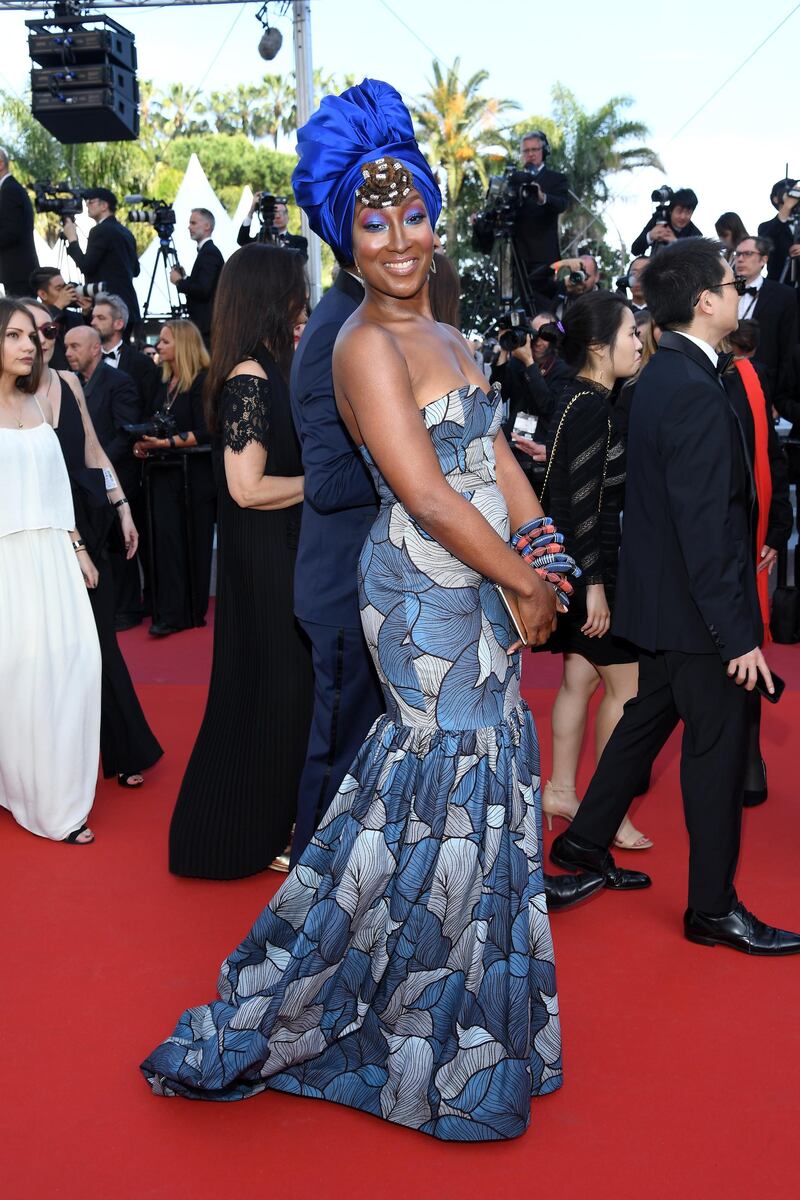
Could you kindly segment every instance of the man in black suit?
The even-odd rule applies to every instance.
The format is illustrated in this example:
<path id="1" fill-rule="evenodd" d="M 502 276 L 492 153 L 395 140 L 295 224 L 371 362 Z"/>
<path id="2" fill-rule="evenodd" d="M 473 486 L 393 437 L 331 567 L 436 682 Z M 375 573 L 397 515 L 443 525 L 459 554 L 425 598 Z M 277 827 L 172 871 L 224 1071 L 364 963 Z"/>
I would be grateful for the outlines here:
<path id="1" fill-rule="evenodd" d="M 26 190 L 9 172 L 9 157 L 7 151 L 0 146 L 0 277 L 6 296 L 24 296 L 28 294 L 30 276 L 38 267 L 33 235 L 34 219 L 32 204 Z"/>
<path id="2" fill-rule="evenodd" d="M 138 468 L 132 454 L 132 439 L 122 426 L 138 423 L 142 418 L 139 400 L 133 380 L 121 370 L 115 370 L 103 363 L 100 337 L 96 330 L 88 326 L 69 330 L 65 340 L 68 365 L 80 378 L 87 401 L 87 406 L 99 441 L 115 468 L 120 484 L 126 492 L 135 488 Z"/>
<path id="3" fill-rule="evenodd" d="M 569 201 L 567 176 L 547 167 L 546 162 L 549 152 L 549 145 L 546 135 L 540 131 L 532 131 L 524 136 L 521 143 L 521 165 L 529 183 L 529 195 L 520 206 L 515 219 L 513 230 L 515 249 L 528 275 L 527 290 L 534 293 L 540 285 L 543 270 L 560 258 L 558 218 L 566 209 Z"/>
<path id="4" fill-rule="evenodd" d="M 776 398 L 785 381 L 798 339 L 798 308 L 794 289 L 763 276 L 772 246 L 770 240 L 761 236 L 744 238 L 736 246 L 733 261 L 735 275 L 745 280 L 745 292 L 739 300 L 738 319 L 757 320 L 759 332 L 757 359 L 767 370 L 771 397 Z"/>
<path id="5" fill-rule="evenodd" d="M 64 348 L 64 336 L 70 328 L 81 327 L 86 323 L 82 312 L 71 307 L 78 305 L 75 289 L 64 279 L 59 269 L 50 267 L 39 267 L 30 276 L 28 294 L 37 298 L 48 310 L 58 329 L 53 355 L 50 364 L 56 370 L 69 369 Z"/>
<path id="6" fill-rule="evenodd" d="M 138 394 L 141 419 L 145 419 L 154 413 L 160 404 L 161 372 L 152 359 L 134 348 L 129 341 L 123 340 L 123 333 L 129 322 L 128 309 L 121 297 L 100 292 L 94 303 L 91 324 L 100 336 L 103 362 L 107 367 L 123 372 L 133 380 Z M 147 523 L 140 483 L 138 463 L 132 471 L 126 457 L 126 474 L 132 477 L 125 489 L 137 527 L 144 531 L 138 554 L 129 560 L 121 542 L 111 546 L 111 564 L 115 587 L 116 631 L 122 631 L 140 624 L 144 614 L 140 573 L 140 563 L 144 570 L 147 559 L 145 539 Z"/>
<path id="7" fill-rule="evenodd" d="M 675 191 L 667 209 L 667 221 L 659 220 L 655 213 L 632 244 L 632 253 L 637 256 L 643 256 L 649 253 L 651 257 L 660 249 L 679 239 L 701 237 L 702 233 L 693 223 L 692 218 L 699 201 L 696 194 L 691 188 L 682 188 Z"/>
<path id="8" fill-rule="evenodd" d="M 306 259 L 308 254 L 308 243 L 306 238 L 288 232 L 288 223 L 289 217 L 287 204 L 281 200 L 275 200 L 273 222 L 267 231 L 269 236 L 264 239 L 286 248 L 298 250 Z M 265 231 L 261 228 L 255 239 L 251 235 L 253 217 L 257 209 L 263 193 L 259 192 L 254 194 L 249 213 L 242 223 L 237 235 L 237 245 L 242 246 L 248 245 L 251 240 L 258 240 Z"/>
<path id="9" fill-rule="evenodd" d="M 601 870 L 609 888 L 624 889 L 649 886 L 649 876 L 617 868 L 608 848 L 646 772 L 680 719 L 684 725 L 681 765 L 683 801 L 690 842 L 689 905 L 684 918 L 685 937 L 702 945 L 724 945 L 749 953 L 770 955 L 800 953 L 800 936 L 764 925 L 738 901 L 733 882 L 738 859 L 745 765 L 748 693 L 760 678 L 769 691 L 773 685 L 760 648 L 763 632 L 756 590 L 751 518 L 754 486 L 741 428 L 721 383 L 716 344 L 738 325 L 737 282 L 714 242 L 691 238 L 664 249 L 648 266 L 643 287 L 654 322 L 664 330 L 658 351 L 642 373 L 630 412 L 624 526 L 613 631 L 640 648 L 638 694 L 627 706 L 608 743 L 571 829 L 554 841 L 550 857 L 561 866 Z"/>
<path id="10" fill-rule="evenodd" d="M 793 282 L 789 277 L 792 265 L 790 261 L 787 268 L 787 261 L 800 259 L 800 241 L 795 240 L 795 222 L 798 216 L 797 208 L 800 198 L 789 196 L 789 191 L 798 191 L 798 181 L 791 178 L 784 178 L 774 184 L 770 198 L 771 203 L 776 210 L 776 215 L 769 221 L 758 224 L 758 237 L 769 238 L 772 244 L 768 262 L 767 277 L 771 280 L 782 282 Z M 796 264 L 795 274 L 800 277 L 800 264 Z"/>
<path id="11" fill-rule="evenodd" d="M 105 188 L 86 189 L 83 194 L 88 214 L 96 223 L 89 233 L 85 252 L 80 248 L 73 218 L 64 217 L 63 228 L 68 244 L 67 253 L 83 273 L 87 283 L 97 284 L 102 282 L 106 291 L 120 296 L 128 307 L 130 318 L 129 332 L 141 319 L 133 279 L 141 273 L 135 241 L 131 232 L 116 219 L 117 199 L 113 192 Z"/>
<path id="12" fill-rule="evenodd" d="M 186 298 L 189 317 L 199 329 L 206 345 L 210 347 L 210 337 L 214 298 L 220 274 L 224 265 L 223 255 L 212 240 L 215 223 L 214 215 L 206 208 L 192 209 L 189 221 L 189 235 L 197 245 L 197 257 L 188 277 L 183 267 L 177 266 L 170 271 L 170 280 Z"/>

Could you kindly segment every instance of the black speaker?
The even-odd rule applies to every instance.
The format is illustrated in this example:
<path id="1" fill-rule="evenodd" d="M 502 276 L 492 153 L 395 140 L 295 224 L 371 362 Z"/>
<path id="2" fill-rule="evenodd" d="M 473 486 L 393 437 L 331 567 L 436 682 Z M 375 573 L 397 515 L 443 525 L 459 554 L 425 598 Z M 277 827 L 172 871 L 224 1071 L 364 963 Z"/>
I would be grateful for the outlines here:
<path id="1" fill-rule="evenodd" d="M 30 57 L 44 69 L 32 69 L 32 115 L 62 143 L 73 144 L 102 141 L 135 140 L 139 133 L 138 88 L 135 74 L 136 53 L 133 35 L 109 17 L 60 17 L 56 20 L 28 21 Z"/>

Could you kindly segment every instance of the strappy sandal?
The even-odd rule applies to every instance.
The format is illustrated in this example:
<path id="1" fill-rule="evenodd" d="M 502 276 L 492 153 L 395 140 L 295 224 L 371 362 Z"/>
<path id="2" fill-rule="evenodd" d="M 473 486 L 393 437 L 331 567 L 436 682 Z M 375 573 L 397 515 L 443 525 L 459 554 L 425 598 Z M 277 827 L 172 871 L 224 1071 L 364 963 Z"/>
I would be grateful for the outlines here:
<path id="1" fill-rule="evenodd" d="M 75 845 L 85 845 L 92 844 L 95 839 L 94 835 L 85 822 L 79 829 L 75 830 L 62 840 L 63 843 Z M 91 836 L 83 840 L 79 840 L 81 836 L 84 832 L 89 832 Z"/>
<path id="2" fill-rule="evenodd" d="M 144 785 L 144 777 L 138 772 L 133 772 L 129 773 L 117 773 L 117 783 L 120 788 L 137 789 Z M 136 780 L 136 782 L 131 782 L 131 780 Z"/>

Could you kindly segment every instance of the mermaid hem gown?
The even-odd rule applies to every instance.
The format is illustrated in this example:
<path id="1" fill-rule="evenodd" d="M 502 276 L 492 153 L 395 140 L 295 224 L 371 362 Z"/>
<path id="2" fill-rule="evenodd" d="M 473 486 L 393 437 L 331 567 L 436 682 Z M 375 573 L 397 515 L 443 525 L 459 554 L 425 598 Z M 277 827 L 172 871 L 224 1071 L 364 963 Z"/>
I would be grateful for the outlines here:
<path id="1" fill-rule="evenodd" d="M 172 1035 L 141 1066 L 156 1094 L 235 1101 L 268 1088 L 335 1101 L 444 1139 L 460 1141 L 500 1140 L 522 1134 L 530 1121 L 530 1097 L 554 1091 L 561 1083 L 560 1032 L 553 949 L 545 901 L 541 857 L 538 745 L 531 715 L 519 693 L 520 657 L 504 652 L 514 637 L 494 586 L 430 538 L 400 505 L 364 449 L 382 504 L 360 558 L 359 585 L 363 627 L 385 691 L 387 713 L 377 720 L 308 848 L 239 947 L 222 963 L 218 1001 L 186 1010 Z M 498 394 L 466 386 L 428 405 L 421 413 L 448 481 L 507 539 L 509 517 L 495 478 L 493 439 L 500 423 Z"/>

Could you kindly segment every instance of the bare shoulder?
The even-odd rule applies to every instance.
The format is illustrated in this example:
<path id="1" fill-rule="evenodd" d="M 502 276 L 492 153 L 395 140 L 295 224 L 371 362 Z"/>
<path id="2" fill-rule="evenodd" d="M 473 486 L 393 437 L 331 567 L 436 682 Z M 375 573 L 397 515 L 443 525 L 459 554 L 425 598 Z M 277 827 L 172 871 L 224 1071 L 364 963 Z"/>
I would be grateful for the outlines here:
<path id="1" fill-rule="evenodd" d="M 55 373 L 64 380 L 79 402 L 82 402 L 84 398 L 81 384 L 76 373 L 68 370 L 59 370 Z"/>
<path id="2" fill-rule="evenodd" d="M 236 364 L 225 379 L 227 381 L 240 376 L 254 376 L 266 380 L 268 379 L 266 373 L 256 359 L 246 359 Z"/>
<path id="3" fill-rule="evenodd" d="M 339 371 L 354 369 L 358 371 L 363 367 L 374 368 L 376 361 L 380 361 L 382 369 L 401 365 L 405 366 L 405 359 L 395 337 L 383 327 L 374 321 L 365 320 L 356 313 L 345 322 L 336 340 L 333 358 L 334 367 Z"/>

